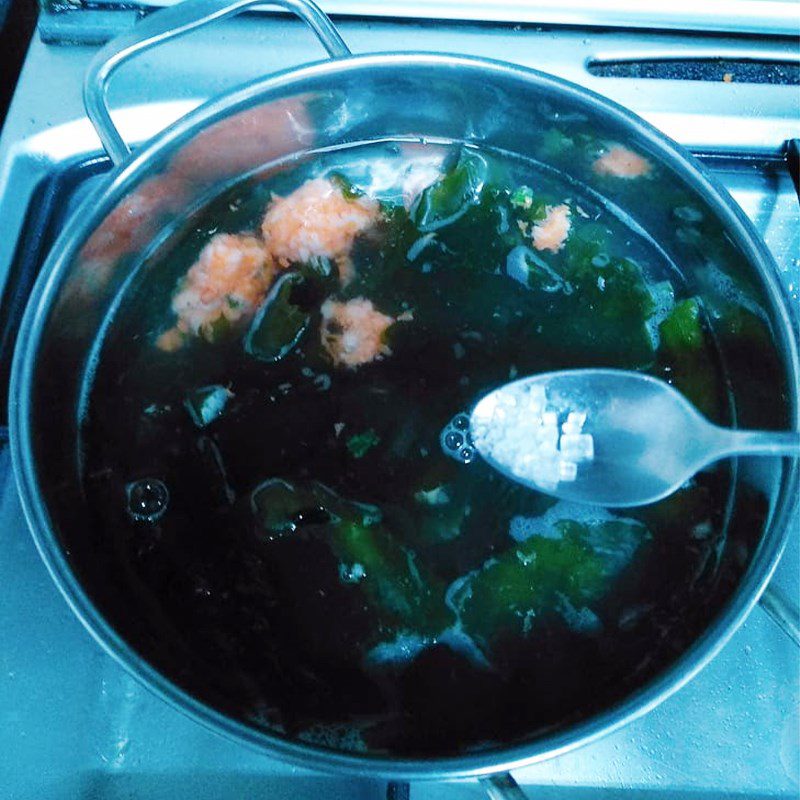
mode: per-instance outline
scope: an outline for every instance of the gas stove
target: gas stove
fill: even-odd
[[[671,9],[656,13],[615,2],[542,4],[537,14],[526,3],[359,3],[331,0],[326,8],[346,14],[335,20],[353,52],[406,49],[457,52],[508,60],[548,71],[590,88],[628,106],[699,155],[747,213],[771,249],[789,293],[800,304],[800,215],[796,191],[783,157],[785,141],[800,136],[797,101],[796,5],[770,0],[673,4]],[[376,798],[405,796],[404,786],[318,774],[286,765],[208,732],[149,693],[93,642],[57,592],[37,554],[21,513],[7,447],[0,427],[0,796],[15,800],[77,798],[217,799],[222,798]],[[614,798],[796,798],[800,787],[799,649],[759,606],[714,661],[689,684],[648,715],[590,745],[514,774],[536,800]],[[29,289],[57,232],[84,195],[102,181],[110,168],[81,105],[81,80],[99,42],[130,25],[138,12],[101,2],[62,13],[46,12],[31,46],[0,141],[0,378],[5,393],[10,344]],[[109,97],[123,135],[132,143],[143,141],[210,96],[249,79],[324,56],[303,26],[284,15],[257,13],[197,33],[147,54],[121,70]],[[800,523],[795,515],[795,532],[772,584],[796,603],[800,570]],[[411,798],[449,800],[484,796],[476,781],[411,786]],[[601,15],[617,28],[580,27]]]

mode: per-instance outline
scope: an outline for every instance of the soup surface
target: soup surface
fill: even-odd
[[[656,165],[612,142],[591,153],[598,192],[575,186],[540,164],[474,148],[388,141],[321,153],[237,184],[192,215],[187,225],[143,260],[108,328],[90,384],[82,433],[85,491],[95,515],[94,559],[105,566],[110,587],[100,604],[136,648],[177,683],[225,712],[277,733],[338,748],[419,755],[453,754],[549,732],[619,699],[679,653],[709,615],[705,608],[730,566],[721,560],[732,477],[725,466],[703,473],[663,503],[623,512],[556,502],[493,473],[472,450],[464,415],[484,393],[516,377],[554,369],[597,365],[643,370],[672,382],[711,418],[724,423],[732,412],[703,302],[687,294],[681,274],[653,242],[599,193],[606,184],[647,200]],[[699,220],[687,206],[676,217],[688,229]]]

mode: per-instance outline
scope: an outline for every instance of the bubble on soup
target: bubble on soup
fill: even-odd
[[[126,509],[131,518],[138,522],[154,522],[160,519],[166,512],[169,502],[169,492],[165,483],[157,478],[145,478],[126,484]]]
[[[445,455],[463,464],[470,464],[475,458],[476,454],[469,428],[470,424],[469,417],[462,412],[454,416],[440,432],[440,445]]]

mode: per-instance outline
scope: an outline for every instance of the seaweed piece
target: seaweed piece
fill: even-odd
[[[584,280],[579,284],[578,301],[591,308],[596,316],[598,325],[602,327],[604,323],[629,322],[635,327],[631,334],[646,334],[644,323],[655,311],[655,305],[638,264],[631,260],[614,258],[606,265],[594,267],[594,273],[589,280]]]
[[[404,508],[394,510],[393,516],[402,521],[404,539],[424,547],[440,544],[454,540],[460,536],[465,518],[469,515],[470,507],[468,492],[469,482],[457,475],[452,480],[414,492],[413,502]]]
[[[206,322],[201,325],[198,332],[203,339],[210,344],[215,344],[220,342],[229,337],[234,329],[233,323],[225,315],[220,315],[210,322]]]
[[[184,400],[184,405],[196,426],[202,428],[207,426],[222,414],[228,401],[233,397],[233,393],[226,387],[216,384],[198,388],[190,392]]]
[[[487,180],[488,165],[485,159],[475,151],[463,150],[456,165],[439,180],[423,190],[412,209],[411,216],[419,231],[425,233],[438,230],[460,219],[470,208],[478,203]]]
[[[551,158],[563,155],[573,149],[575,145],[575,141],[557,128],[549,128],[540,135],[538,145],[538,151],[542,156]]]
[[[289,482],[279,479],[271,479],[262,483],[251,493],[250,500],[251,509],[260,531],[270,540],[276,540],[295,532],[301,527],[308,524],[322,524],[339,523],[340,517],[324,506],[318,492],[299,489]]]
[[[583,222],[574,226],[566,245],[565,252],[567,267],[571,277],[575,278],[582,277],[590,280],[596,269],[607,266],[611,261],[609,236],[610,232],[606,227],[598,223],[590,222]]]
[[[561,292],[552,293],[547,313],[536,320],[537,340],[560,350],[563,362],[583,365],[596,364],[634,369],[650,366],[655,358],[655,347],[648,323],[656,311],[656,305],[639,266],[631,259],[611,258],[601,266],[586,265],[579,270],[567,270],[562,273],[566,279]]]
[[[374,634],[405,630],[421,634],[437,633],[446,627],[452,619],[443,601],[443,586],[416,563],[414,554],[397,542],[381,521],[382,515],[376,507],[344,499],[327,487],[317,482],[295,483],[280,479],[271,479],[260,485],[251,496],[251,506],[258,528],[269,539],[280,539],[304,529],[315,533],[325,541],[340,563],[339,579],[363,592],[380,622]]]
[[[588,604],[599,601],[609,591],[611,581],[625,569],[642,543],[649,535],[646,528],[636,522],[617,520],[586,524],[568,520],[554,522],[548,535],[533,535],[496,558],[490,558],[480,569],[452,588],[451,592],[466,632],[486,644],[505,634],[528,634],[538,617],[558,613],[567,616],[567,623],[580,622],[570,616],[594,617],[593,612],[581,612]]]
[[[331,182],[341,191],[343,197],[347,200],[354,201],[364,196],[365,193],[354,185],[342,172],[334,171],[327,176]]]
[[[542,221],[546,218],[548,205],[556,205],[561,201],[551,197],[547,198],[540,195],[536,195],[529,186],[521,186],[511,192],[508,198],[509,203],[519,221],[516,226],[527,235],[530,224]]]
[[[696,298],[690,298],[677,304],[673,310],[659,327],[662,345],[673,352],[689,352],[698,350],[704,346],[704,337],[700,317],[700,307]]]
[[[439,633],[451,623],[452,619],[443,601],[443,587],[416,562],[413,553],[399,545],[382,525],[369,526],[352,521],[334,527],[333,536],[333,547],[342,561],[350,565],[360,564],[362,576],[358,582],[374,606],[381,619],[381,633],[397,630],[408,630],[421,635]]]
[[[358,458],[362,458],[366,453],[380,442],[380,438],[372,428],[363,432],[352,436],[347,441],[346,447],[353,457]]]
[[[542,257],[527,245],[518,245],[509,252],[506,261],[506,272],[508,276],[537,291],[548,293],[563,292],[569,294],[573,291],[572,285],[554,268]]]
[[[659,327],[661,343],[660,348],[660,361],[667,370],[668,380],[689,399],[701,413],[716,421],[721,421],[723,408],[723,388],[719,373],[719,367],[711,357],[711,343],[703,326],[701,307],[697,298],[689,298],[678,303]]]
[[[274,363],[279,361],[289,354],[302,338],[308,327],[311,319],[311,314],[294,302],[295,290],[304,284],[304,278],[298,273],[289,273],[278,280],[254,318],[244,341],[244,348],[247,353],[263,361]]]

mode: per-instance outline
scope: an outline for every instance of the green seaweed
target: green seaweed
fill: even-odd
[[[678,303],[659,327],[660,339],[659,359],[671,383],[693,403],[699,411],[715,421],[721,421],[723,416],[723,394],[724,388],[720,379],[718,365],[712,358],[712,344],[703,324],[701,306],[697,298],[689,298]]]
[[[344,198],[349,201],[354,201],[364,196],[364,192],[353,184],[342,172],[337,171],[329,173],[328,177],[331,182],[340,189]]]
[[[565,248],[565,257],[568,271],[574,279],[580,276],[590,279],[596,268],[606,266],[611,260],[610,232],[604,225],[594,222],[579,221],[574,224]]]
[[[354,458],[362,458],[366,453],[380,442],[380,438],[372,428],[361,433],[356,434],[348,438],[346,446],[348,450]]]
[[[298,344],[309,325],[312,316],[293,301],[295,289],[304,283],[304,278],[298,273],[290,273],[280,278],[257,313],[244,340],[244,349],[248,354],[268,363],[281,361]]]
[[[671,313],[661,324],[659,328],[662,345],[669,351],[688,353],[701,349],[705,344],[703,331],[700,316],[700,307],[696,298],[690,298],[677,304]]]
[[[382,525],[368,526],[355,521],[346,521],[334,528],[331,542],[339,558],[348,565],[359,564],[363,570],[363,575],[358,584],[368,597],[380,619],[382,633],[404,630],[423,635],[439,633],[453,621],[443,601],[443,586],[426,572],[423,565],[416,562],[413,552],[401,546]]]
[[[610,590],[612,581],[631,561],[635,553],[649,535],[645,527],[637,523],[619,520],[587,524],[566,520],[555,522],[553,535],[534,535],[495,558],[490,559],[458,588],[455,599],[465,630],[485,643],[505,634],[527,634],[537,618],[562,610],[566,602],[576,610],[598,601]]]
[[[580,357],[583,363],[630,368],[648,367],[655,359],[654,342],[647,324],[657,308],[639,266],[631,259],[611,258],[607,264],[566,271],[562,274],[566,278],[561,292],[552,299],[545,318],[537,320],[537,326],[541,331],[540,338],[551,346],[556,347],[570,360]]]
[[[487,180],[489,168],[486,159],[475,151],[463,150],[455,166],[444,175],[441,179],[422,191],[413,208],[411,216],[419,231],[425,233],[437,230],[458,220],[479,202]]]
[[[377,507],[345,499],[318,482],[292,482],[280,479],[272,479],[260,485],[251,495],[251,506],[258,529],[270,540],[279,539],[296,533],[301,529],[313,531],[327,543],[341,564],[342,579],[364,594],[378,619],[381,632],[406,630],[421,634],[436,633],[449,625],[450,615],[443,601],[443,586],[421,565],[417,565],[414,553],[396,540],[382,522],[382,515]]]
[[[530,223],[540,221],[546,217],[547,211],[548,200],[540,196],[535,195],[532,189],[527,186],[520,186],[511,193],[509,197],[509,203],[514,210],[516,215],[519,219]]]
[[[236,328],[229,318],[221,314],[211,321],[201,324],[199,332],[202,338],[210,344],[217,344],[231,337]]]
[[[193,389],[185,398],[184,405],[196,426],[201,428],[207,426],[222,414],[228,401],[233,395],[229,388],[216,384]]]

